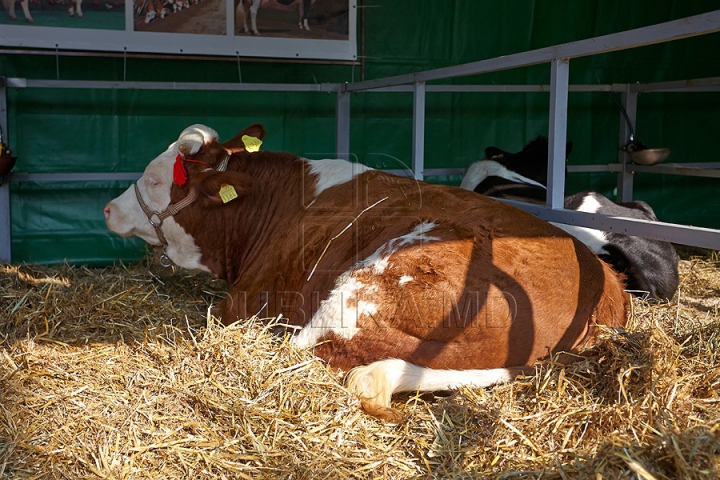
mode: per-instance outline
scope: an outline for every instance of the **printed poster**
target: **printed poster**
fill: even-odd
[[[356,60],[356,0],[3,0],[0,12],[0,46],[43,48],[55,50],[79,50],[257,57],[294,58],[334,60]]]

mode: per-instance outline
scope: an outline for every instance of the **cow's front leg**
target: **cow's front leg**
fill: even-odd
[[[268,296],[267,292],[260,292],[250,293],[244,290],[238,289],[231,289],[227,296],[210,312],[225,325],[229,325],[240,320],[244,320],[256,316],[267,316],[268,312]]]

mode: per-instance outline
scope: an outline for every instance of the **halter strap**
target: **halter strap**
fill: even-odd
[[[159,241],[166,246],[168,245],[167,239],[165,237],[161,227],[164,220],[170,216],[176,215],[179,211],[193,203],[197,197],[196,193],[192,191],[182,200],[174,204],[170,204],[163,212],[152,211],[141,196],[137,183],[135,183],[134,186],[135,191],[138,202],[144,212],[147,216],[149,223],[155,228]]]
[[[136,181],[134,188],[138,202],[147,217],[149,222],[154,228],[160,242],[164,245],[163,254],[160,259],[161,265],[167,267],[172,264],[166,250],[168,242],[161,228],[164,219],[175,215],[184,208],[190,205],[197,199],[197,195],[194,190],[191,190],[186,197],[177,203],[168,205],[166,209],[161,212],[151,210],[141,196],[137,182]],[[217,171],[221,172],[226,171],[231,154],[226,150],[226,155],[216,168]],[[204,164],[212,168],[207,162],[184,159],[181,160]]]
[[[224,172],[227,168],[229,160],[231,155],[230,152],[226,151],[226,154],[224,158],[218,165],[216,169],[216,170],[220,172]]]

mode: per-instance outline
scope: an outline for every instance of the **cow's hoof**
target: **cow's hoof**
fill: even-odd
[[[386,422],[396,424],[400,424],[406,421],[406,416],[402,414],[399,410],[389,407],[377,405],[375,402],[372,402],[361,400],[362,409],[368,414]]]
[[[29,23],[33,24],[35,23],[34,20],[35,19],[26,19],[26,22]]]

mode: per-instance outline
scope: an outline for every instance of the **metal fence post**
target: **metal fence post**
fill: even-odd
[[[412,164],[413,177],[419,180],[423,180],[424,176],[424,147],[425,107],[425,82],[414,82],[413,87],[413,121],[412,125],[413,129]]]
[[[345,90],[344,85],[341,85],[337,92],[336,111],[336,158],[341,159],[350,160],[350,93]]]
[[[619,147],[626,145],[630,142],[631,133],[635,133],[638,95],[637,91],[632,90],[633,86],[629,83],[626,87],[626,91],[621,94],[621,104],[624,109],[629,121],[632,126],[628,124],[622,112],[620,114]],[[618,203],[627,202],[632,201],[633,193],[633,172],[627,170],[627,164],[630,160],[629,154],[619,148],[617,156],[618,162],[622,165],[622,169],[617,176],[617,199]]]
[[[11,250],[11,222],[10,199],[10,184],[7,178],[0,177],[0,263],[11,263],[12,259]],[[2,128],[4,143],[8,142],[9,138],[7,111],[7,93],[5,77],[0,77],[0,127]]]
[[[551,63],[550,107],[549,130],[548,173],[547,195],[546,204],[550,209],[559,209],[564,207],[566,148],[568,91],[569,83],[569,59],[555,58]]]

